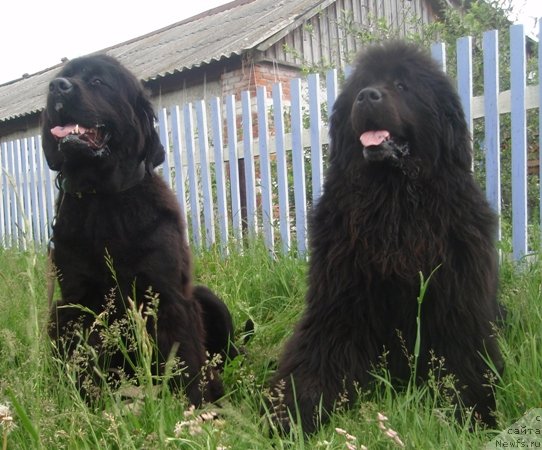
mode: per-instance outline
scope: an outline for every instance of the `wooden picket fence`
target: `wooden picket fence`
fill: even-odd
[[[312,204],[318,200],[323,183],[326,149],[328,144],[327,117],[339,90],[337,70],[329,70],[323,81],[318,74],[311,74],[305,79],[292,79],[289,99],[284,98],[281,84],[275,84],[269,96],[264,87],[258,87],[254,98],[247,92],[242,92],[240,104],[233,95],[158,110],[158,129],[168,156],[160,172],[174,190],[186,216],[190,241],[196,250],[217,245],[224,251],[243,240],[262,236],[269,251],[305,255],[307,251],[307,213]],[[503,114],[510,114],[511,125],[512,245],[514,259],[518,260],[529,253],[529,232],[527,184],[527,110],[540,111],[541,85],[528,85],[525,54],[526,38],[522,25],[512,25],[510,32],[510,90],[501,92],[499,88],[498,34],[494,30],[483,34],[484,96],[473,96],[473,79],[472,37],[457,40],[457,85],[471,132],[476,121],[483,118],[486,192],[490,204],[500,215],[502,202],[500,122]],[[0,186],[2,197],[0,204],[0,236],[4,246],[24,249],[31,245],[43,248],[49,239],[54,216],[55,174],[49,171],[42,156],[40,135],[0,143]],[[442,43],[431,47],[432,56],[446,69],[446,49]],[[542,120],[539,120],[536,146],[540,149]],[[542,50],[539,50],[537,71],[542,74]],[[536,202],[542,212],[540,190]],[[539,229],[541,219],[535,221]]]

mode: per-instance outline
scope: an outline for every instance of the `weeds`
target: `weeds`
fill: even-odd
[[[225,366],[223,378],[227,396],[218,404],[198,410],[190,409],[184,395],[171,392],[166,381],[184,370],[178,360],[170,359],[160,377],[155,376],[156,358],[144,331],[153,317],[153,308],[143,308],[130,293],[124,293],[129,314],[124,322],[116,322],[105,314],[95,318],[105,349],[122,346],[137,369],[133,380],[120,372],[116,374],[119,389],[101,386],[101,407],[88,407],[79,395],[73,361],[68,365],[53,360],[45,328],[48,316],[45,276],[45,256],[0,250],[0,405],[7,405],[7,410],[0,408],[0,417],[5,417],[1,431],[3,447],[11,449],[43,448],[188,449],[325,449],[402,448],[399,441],[407,448],[481,448],[497,431],[476,429],[471,431],[453,419],[454,380],[443,373],[444,362],[432,356],[428,382],[403,391],[396,390],[384,366],[375,369],[373,386],[344,396],[357,395],[352,408],[339,408],[331,417],[330,423],[305,440],[296,428],[287,438],[269,434],[261,413],[266,382],[272,374],[283,342],[288,337],[304,306],[306,263],[289,257],[270,258],[264,247],[256,245],[239,255],[232,252],[226,259],[217,252],[207,252],[196,259],[196,278],[219,293],[232,311],[237,327],[236,343],[244,349],[244,355]],[[502,429],[518,420],[529,408],[542,406],[542,382],[539,376],[542,349],[539,344],[542,326],[542,268],[539,261],[519,272],[512,263],[503,262],[500,295],[508,310],[505,329],[498,332],[506,369],[496,389],[498,421]],[[255,323],[255,334],[247,344],[243,339],[243,325],[249,317]],[[416,351],[406,348],[414,368]],[[112,374],[99,374],[100,386]],[[148,291],[149,304],[156,294]],[[43,269],[29,271],[29,266]]]

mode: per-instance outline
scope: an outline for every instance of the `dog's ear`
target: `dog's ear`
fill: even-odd
[[[136,109],[140,115],[139,119],[142,125],[144,144],[144,154],[145,166],[148,173],[152,173],[153,169],[163,163],[165,158],[165,152],[160,140],[159,136],[155,127],[155,115],[151,103],[145,94],[143,92],[138,99],[138,106]]]
[[[472,140],[466,122],[462,107],[459,98],[455,98],[449,108],[443,111],[444,115],[441,119],[442,127],[442,145],[446,148],[447,152],[446,158],[450,158],[451,163],[465,170],[470,171],[472,167]]]

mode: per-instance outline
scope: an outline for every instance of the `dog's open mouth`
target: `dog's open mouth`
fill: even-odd
[[[85,127],[78,124],[69,124],[62,126],[57,126],[51,129],[51,133],[57,140],[61,146],[70,147],[68,146],[79,147],[84,146],[95,151],[101,150],[105,148],[110,136],[107,132],[104,125],[96,125],[90,128]]]
[[[370,130],[362,133],[360,137],[360,141],[363,147],[363,153],[365,158],[370,161],[382,161],[388,159],[399,159],[409,154],[409,147],[408,143],[399,138],[392,136],[390,132],[386,130]]]

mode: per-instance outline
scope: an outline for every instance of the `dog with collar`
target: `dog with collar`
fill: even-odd
[[[179,365],[170,380],[173,387],[183,387],[191,404],[199,405],[206,401],[215,401],[223,395],[223,387],[216,369],[207,361],[219,353],[223,359],[235,357],[237,352],[231,342],[233,334],[232,318],[225,304],[208,287],[193,286],[191,256],[179,204],[174,194],[154,169],[164,161],[165,153],[154,127],[155,114],[143,87],[133,74],[113,58],[105,55],[76,58],[67,63],[50,83],[46,107],[42,116],[42,135],[43,149],[49,168],[58,172],[59,192],[53,229],[53,261],[56,266],[62,299],[52,304],[49,328],[56,350],[63,359],[75,361],[81,341],[86,341],[95,355],[81,366],[78,375],[79,389],[85,398],[93,400],[102,380],[118,380],[121,373],[129,377],[137,372],[137,351],[127,326],[127,311],[132,300],[146,321],[146,331],[154,343],[153,366],[157,375],[163,375],[167,361],[174,359]],[[121,330],[120,342],[112,348],[107,336],[107,327]]]

